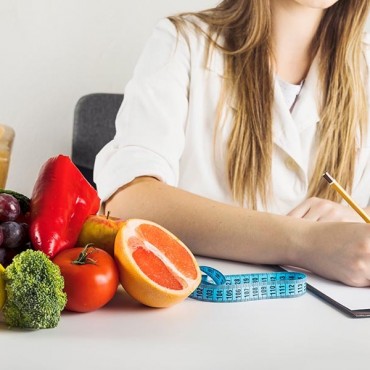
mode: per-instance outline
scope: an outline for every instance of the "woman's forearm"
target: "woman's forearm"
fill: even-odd
[[[167,228],[180,238],[195,254],[212,257],[255,263],[278,264],[296,264],[299,259],[300,250],[303,246],[304,236],[309,222],[285,216],[279,216],[266,213],[253,211],[213,201],[167,185],[151,178],[144,177],[137,179],[132,183],[119,191],[107,202],[105,212],[110,211],[111,215],[125,219],[130,218],[138,218],[149,219]]]
[[[106,204],[106,212],[110,211],[111,215],[125,219],[132,218],[149,219],[162,225],[179,237],[195,254],[205,256],[258,264],[270,264],[291,265],[307,269],[329,279],[337,280],[349,285],[358,286],[370,286],[370,225],[365,223],[337,222],[316,222],[288,216],[282,216],[261,212],[253,211],[216,202],[164,184],[152,178],[144,177],[137,179],[117,192]]]

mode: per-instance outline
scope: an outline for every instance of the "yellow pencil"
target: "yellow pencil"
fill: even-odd
[[[339,183],[327,172],[326,171],[323,175],[324,179],[328,182],[331,187],[335,189],[350,206],[361,216],[366,223],[370,223],[370,218],[363,209],[359,207],[351,197]]]

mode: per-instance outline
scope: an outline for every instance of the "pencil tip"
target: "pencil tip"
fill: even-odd
[[[325,172],[323,175],[324,179],[330,184],[334,182],[334,180],[330,175],[328,172]]]

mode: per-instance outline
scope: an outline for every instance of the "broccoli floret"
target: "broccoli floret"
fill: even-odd
[[[66,303],[66,295],[63,291],[64,285],[64,280],[60,272],[59,267],[52,262],[43,252],[29,249],[15,256],[12,263],[5,270],[5,286],[7,294],[7,298],[3,308],[3,314],[5,321],[9,326],[36,329],[57,327],[59,321],[61,312],[64,308]]]

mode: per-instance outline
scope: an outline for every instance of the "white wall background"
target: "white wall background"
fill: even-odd
[[[70,155],[72,139],[73,109],[78,99],[83,95],[94,92],[121,92],[131,74],[138,55],[157,20],[163,17],[180,11],[201,9],[217,4],[218,0],[141,0],[137,1],[125,0],[0,0],[0,122],[12,126],[16,132],[7,184],[8,188],[30,195],[40,167],[50,157],[60,153]]]
[[[125,0],[0,0],[0,121],[13,127],[16,133],[7,185],[8,188],[30,195],[40,167],[50,157],[60,153],[70,155],[72,139],[73,109],[78,99],[83,95],[94,92],[121,92],[130,76],[139,53],[154,24],[162,17],[181,11],[205,8],[216,5],[219,0],[141,0],[137,1]]]

